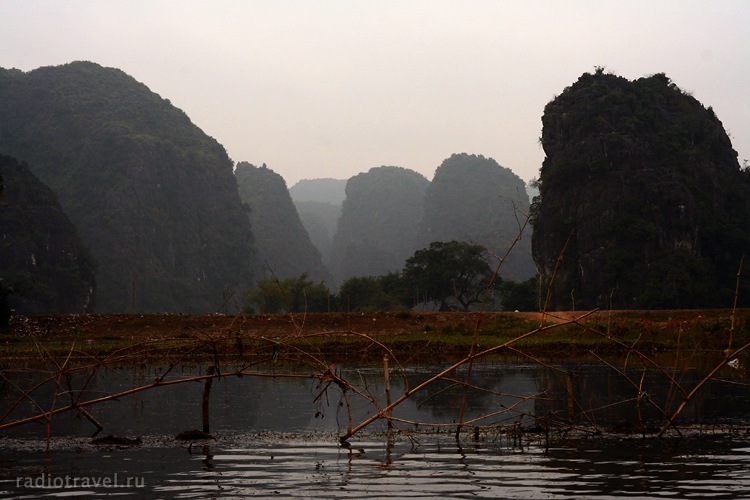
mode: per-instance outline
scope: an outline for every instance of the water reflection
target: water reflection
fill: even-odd
[[[547,419],[557,422],[606,428],[626,421],[661,426],[666,420],[661,410],[671,414],[684,397],[719,360],[702,358],[675,360],[673,355],[660,360],[660,369],[647,369],[631,360],[612,358],[605,364],[596,360],[546,361],[546,365],[522,360],[500,358],[474,364],[465,421],[471,425],[494,426],[522,422],[526,425],[544,424]],[[342,393],[331,386],[323,392],[317,380],[308,378],[225,377],[214,381],[210,410],[212,432],[219,435],[252,432],[341,432],[349,425],[349,413]],[[160,387],[89,407],[89,411],[105,428],[104,433],[125,436],[174,435],[186,429],[200,428],[203,383],[190,382]],[[712,381],[688,405],[679,417],[678,424],[703,425],[747,425],[749,419],[745,409],[750,399],[750,391],[746,386]],[[395,418],[420,424],[451,424],[457,420],[464,389],[454,381],[464,381],[466,371],[461,367],[393,409]],[[97,372],[90,381],[84,399],[120,392],[149,383],[162,374],[165,368],[144,365]],[[344,365],[336,367],[336,374],[377,400],[381,407],[385,405],[382,366]],[[54,385],[49,384],[34,393],[34,402],[27,400],[13,410],[6,421],[20,419],[37,414],[40,408],[49,408],[65,394],[55,398]],[[72,411],[55,417],[52,423],[52,436],[89,436],[94,430],[89,422]],[[31,387],[45,376],[37,372],[15,371],[2,386],[2,406],[8,407],[17,400],[18,388]],[[366,399],[349,393],[354,425],[376,413],[379,409]],[[411,388],[446,368],[436,364],[409,367],[406,374]],[[1,431],[0,436],[21,437],[46,437],[47,427],[40,423]],[[200,373],[200,367],[186,365],[172,369],[166,381],[194,377]],[[731,382],[746,382],[746,373],[726,367],[720,376]],[[396,398],[405,390],[404,380],[392,374],[391,386]],[[300,368],[275,366],[276,373],[305,374]],[[398,423],[399,427],[406,430],[415,428],[412,424]],[[80,386],[83,382],[72,377],[72,387]],[[385,430],[382,424],[371,430]]]

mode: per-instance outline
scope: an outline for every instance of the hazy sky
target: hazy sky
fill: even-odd
[[[285,178],[289,187],[302,178],[346,178],[379,165],[395,165],[413,169],[431,179],[437,166],[451,154],[465,152],[491,157],[527,181],[538,174],[544,154],[538,142],[544,105],[596,65],[630,79],[662,72],[708,107],[712,106],[728,131],[741,162],[750,156],[750,1],[632,1],[473,1],[469,0],[391,1],[281,1],[196,1],[122,0],[70,1],[0,0],[0,67],[26,70],[83,59],[121,69],[186,112],[199,127],[223,144],[233,160],[267,165]]]

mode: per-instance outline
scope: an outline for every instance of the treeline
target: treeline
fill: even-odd
[[[426,310],[465,311],[476,310],[484,303],[484,310],[539,310],[537,278],[533,278],[521,283],[502,280],[488,260],[489,255],[481,246],[459,241],[445,242],[434,242],[427,248],[416,251],[413,256],[407,259],[404,268],[399,272],[392,272],[379,276],[352,277],[344,281],[337,293],[333,293],[324,282],[314,283],[305,272],[297,277],[281,279],[275,277],[259,280],[255,288],[245,292],[244,313],[257,313],[262,314],[304,312],[364,312],[413,309],[421,307]]]

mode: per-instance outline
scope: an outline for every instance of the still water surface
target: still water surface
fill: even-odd
[[[414,434],[414,442],[402,436],[388,436],[381,422],[352,438],[350,448],[339,447],[336,437],[349,424],[339,391],[323,393],[314,379],[219,378],[211,395],[211,430],[219,439],[187,446],[171,439],[179,431],[200,427],[201,384],[196,382],[160,388],[89,408],[91,412],[105,427],[105,434],[144,438],[141,447],[91,446],[91,423],[69,414],[54,420],[51,451],[44,452],[45,425],[33,424],[0,433],[0,498],[56,498],[70,496],[141,498],[599,498],[750,498],[750,438],[743,428],[718,439],[710,430],[680,441],[673,433],[663,440],[616,436],[569,439],[562,435],[519,440],[498,432],[484,431],[477,442],[470,433],[457,442],[450,434]],[[532,414],[567,416],[566,381],[537,364],[503,358],[475,365],[472,382],[495,392],[472,394],[466,419],[495,414],[481,422],[485,425],[508,425]],[[576,412],[575,423],[589,426],[592,420],[601,428],[640,418],[633,398],[639,394],[626,379],[596,360],[556,363],[563,370],[573,372],[574,393],[580,409],[604,408],[586,415]],[[682,425],[750,425],[748,390],[735,384],[711,383],[680,417]],[[462,391],[445,382],[397,408],[393,416],[421,422],[450,422],[455,419]],[[90,389],[91,395],[110,393],[153,380],[160,368],[144,367],[101,372]],[[673,409],[682,401],[678,390],[658,372],[633,371],[632,379],[642,381],[650,396]],[[340,374],[382,399],[382,367],[342,365]],[[701,358],[663,365],[687,389],[703,377],[714,361]],[[411,387],[440,370],[441,366],[410,366],[408,376]],[[107,488],[90,484],[105,477],[122,485],[129,478],[143,482],[143,487]],[[373,413],[372,406],[353,400],[354,424]],[[640,417],[646,423],[659,424],[660,415],[643,406]],[[76,488],[55,487],[51,479],[79,478]],[[720,376],[736,382],[745,382],[745,372],[728,370]],[[197,374],[198,368],[187,366],[169,375],[175,379]],[[16,410],[16,419],[33,414],[36,408],[29,403]],[[34,383],[34,373],[17,374],[16,385]],[[403,393],[403,383],[394,373],[391,377],[394,394]],[[38,394],[42,407],[53,394]],[[6,386],[3,396],[10,400],[14,393]],[[46,481],[52,488],[35,488]],[[622,367],[623,360],[610,360]],[[512,406],[513,411],[496,413]]]

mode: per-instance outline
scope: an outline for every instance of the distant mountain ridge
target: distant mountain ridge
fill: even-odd
[[[63,207],[98,262],[98,312],[155,311],[212,312],[222,307],[231,290],[250,287],[258,268],[249,220],[242,208],[231,161],[222,146],[195,126],[183,112],[120,70],[104,67],[88,62],[76,62],[61,66],[40,68],[29,72],[0,69],[0,151],[28,161],[35,174],[56,192]]]
[[[295,205],[300,218],[312,242],[319,251],[324,262],[328,262],[330,258],[330,253],[332,241],[342,209],[341,205],[334,205],[330,203],[317,201],[294,201]]]
[[[378,167],[350,178],[346,186],[346,197],[331,245],[330,255],[325,260],[338,285],[354,276],[376,276],[402,270],[405,260],[417,250],[426,248],[434,241],[464,241],[483,245],[501,257],[516,239],[529,211],[529,200],[524,182],[510,170],[499,165],[492,158],[463,153],[452,155],[439,166],[432,182],[416,172],[400,167]],[[531,254],[531,228],[529,224],[500,269],[501,275],[508,279],[523,281],[535,275],[536,269]],[[318,215],[306,212],[306,204],[321,203],[295,201],[302,218],[308,217],[306,225],[323,229]],[[311,186],[315,180],[305,180]]]
[[[343,202],[346,196],[345,191],[347,180],[326,178],[318,179],[302,179],[289,189],[300,218],[308,233],[312,242],[320,252],[324,262],[329,262],[332,242],[341,212]]]
[[[347,179],[318,178],[316,179],[302,179],[289,189],[290,194],[295,202],[302,201],[310,201],[330,203],[334,205],[341,205],[346,197],[345,191]]]

